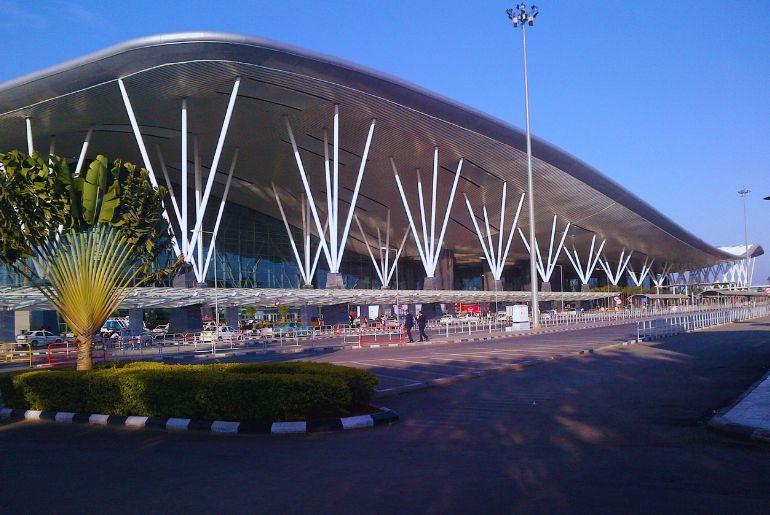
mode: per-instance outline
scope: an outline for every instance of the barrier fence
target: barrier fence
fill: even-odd
[[[637,325],[637,341],[649,341],[676,335],[695,330],[722,325],[739,321],[762,317],[770,315],[770,306],[763,304],[750,307],[738,307],[727,309],[705,311],[696,313],[672,316],[639,321]]]
[[[30,369],[33,365],[33,356],[31,344],[18,342],[7,342],[3,343],[0,343],[0,350],[4,362],[27,362]]]

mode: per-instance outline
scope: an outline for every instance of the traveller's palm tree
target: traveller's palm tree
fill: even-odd
[[[136,286],[172,272],[176,265],[151,273],[151,266],[170,245],[169,226],[162,216],[163,188],[154,188],[149,181],[147,171],[117,160],[110,167],[106,158],[100,155],[92,162],[85,173],[72,174],[65,160],[57,156],[26,155],[17,151],[0,154],[0,261],[10,265],[43,293],[77,336],[77,370],[91,370],[91,344],[104,322]]]

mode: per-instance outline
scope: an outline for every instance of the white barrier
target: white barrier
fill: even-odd
[[[695,330],[766,316],[770,315],[770,305],[763,304],[750,307],[738,307],[726,309],[712,310],[695,313],[638,321],[637,326],[637,341],[651,341]]]

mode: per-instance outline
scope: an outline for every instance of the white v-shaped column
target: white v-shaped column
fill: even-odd
[[[645,277],[649,274],[651,268],[654,263],[654,259],[650,260],[649,257],[645,257],[645,261],[642,265],[641,271],[637,274],[632,267],[628,267],[628,272],[633,282],[637,287],[641,287]]]
[[[417,187],[420,204],[420,211],[422,226],[422,238],[419,234],[411,210],[409,206],[395,161],[390,157],[390,161],[394,176],[409,223],[410,228],[427,278],[434,278],[437,265],[457,187],[464,159],[459,160],[448,201],[446,207],[445,214],[438,240],[435,239],[436,219],[436,197],[438,181],[438,147],[434,147],[433,164],[433,182],[430,221],[430,228],[427,227],[421,176],[418,169],[417,178]]]
[[[379,254],[379,260],[374,257],[369,240],[357,215],[354,216],[355,220],[360,232],[361,237],[365,244],[373,265],[382,285],[383,289],[389,287],[390,281],[397,266],[398,260],[402,252],[409,233],[409,228],[407,228],[399,246],[397,249],[391,249],[390,244],[390,210],[388,210],[386,228],[386,235],[384,243],[381,232],[377,227],[377,235]],[[390,251],[395,250],[395,252],[392,264],[390,262]]]
[[[614,272],[608,258],[606,256],[598,262],[607,275],[608,279],[613,286],[617,286],[633,254],[633,250],[626,257],[625,255],[626,249],[623,247],[619,260],[617,268]]]
[[[320,240],[322,249],[327,261],[331,273],[338,274],[342,260],[366,165],[375,126],[376,120],[372,119],[370,125],[354,188],[351,202],[340,237],[339,235],[339,223],[340,217],[339,200],[339,105],[335,104],[334,108],[333,131],[333,161],[330,162],[328,151],[328,134],[325,128],[323,132],[324,144],[324,160],[327,208],[327,220],[329,228],[329,240],[327,244],[316,204],[294,134],[288,117],[284,118],[286,126],[288,132],[294,155],[311,212]],[[333,164],[333,176],[330,170]]]
[[[486,203],[482,207],[487,236],[486,243],[467,195],[464,195],[467,208],[486,259],[489,265],[495,280],[500,281],[503,270],[510,248],[524,199],[525,193],[521,194],[516,212],[512,220],[511,227],[505,246],[503,244],[505,228],[505,217],[507,193],[507,183],[504,182],[503,186],[502,195],[500,217],[500,223],[498,233],[497,250],[493,242]]]
[[[572,254],[565,246],[564,251],[576,272],[583,285],[587,285],[600,259],[606,240],[602,240],[598,250],[594,251],[596,240],[596,235],[594,234],[592,238],[591,246],[586,259],[585,266],[581,263],[578,252],[573,245]]]
[[[554,215],[550,237],[549,251],[547,260],[544,264],[543,262],[537,238],[535,238],[536,263],[536,267],[543,282],[549,282],[558,260],[558,257],[564,245],[564,242],[571,226],[571,222],[567,222],[555,253],[554,246],[556,234],[557,219],[557,215]],[[518,230],[521,238],[528,252],[530,248],[529,242],[520,228]]]

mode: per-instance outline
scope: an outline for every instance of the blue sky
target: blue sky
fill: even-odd
[[[743,243],[743,224],[739,189],[744,186],[752,191],[748,201],[749,239],[763,245],[770,253],[770,202],[761,199],[770,194],[770,14],[770,2],[763,0],[735,2],[697,1],[546,1],[539,2],[540,12],[536,27],[528,32],[532,132],[586,161],[698,236],[715,245]],[[259,35],[342,57],[397,76],[467,104],[523,127],[523,98],[520,32],[511,27],[503,11],[516,2],[500,0],[392,1],[208,1],[164,2],[103,0],[98,2],[0,0],[0,30],[5,34],[0,49],[0,82],[142,35],[189,30],[214,30]],[[765,284],[770,273],[770,258],[759,259],[754,282]]]

